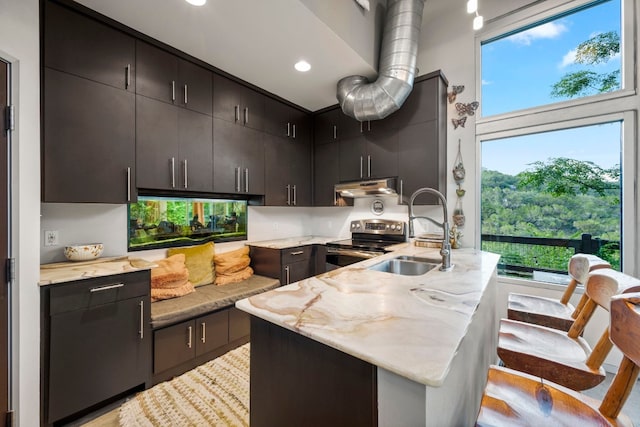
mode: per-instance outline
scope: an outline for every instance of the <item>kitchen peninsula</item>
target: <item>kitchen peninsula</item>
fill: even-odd
[[[251,425],[348,425],[413,426],[472,425],[477,413],[489,364],[494,363],[497,334],[495,309],[497,255],[473,250],[455,250],[452,255],[453,271],[445,272],[434,269],[422,275],[399,275],[368,269],[377,263],[400,256],[415,256],[439,260],[438,250],[401,244],[391,253],[282,287],[238,302],[237,307],[251,314]]]

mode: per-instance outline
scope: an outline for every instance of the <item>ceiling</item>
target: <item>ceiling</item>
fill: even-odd
[[[202,7],[193,6],[181,0],[75,0],[79,3],[204,61],[218,68],[311,111],[336,104],[336,84],[339,79],[349,75],[360,74],[375,78],[378,46],[377,27],[382,20],[386,0],[371,0],[371,10],[367,13],[351,0],[210,0]],[[312,66],[311,70],[303,74],[292,68],[299,59],[306,59]]]

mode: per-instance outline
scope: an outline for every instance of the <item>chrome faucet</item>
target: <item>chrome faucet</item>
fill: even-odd
[[[432,188],[425,187],[417,190],[412,194],[409,201],[408,210],[409,219],[408,223],[409,229],[409,238],[414,238],[415,236],[413,222],[414,219],[426,219],[442,229],[444,234],[440,254],[442,257],[442,264],[440,268],[441,271],[448,271],[452,269],[451,260],[451,248],[449,240],[449,232],[448,215],[447,202],[445,196],[440,192]],[[435,195],[440,199],[443,209],[443,214],[444,218],[442,224],[429,217],[423,216],[414,216],[413,211],[413,204],[416,197],[422,193],[427,193]]]

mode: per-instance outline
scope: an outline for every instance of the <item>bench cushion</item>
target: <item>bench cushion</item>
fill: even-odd
[[[180,297],[151,303],[151,327],[155,329],[173,324],[232,305],[238,300],[276,288],[280,285],[279,280],[258,275],[254,275],[249,278],[240,282],[221,286],[212,285],[200,286],[193,293]]]

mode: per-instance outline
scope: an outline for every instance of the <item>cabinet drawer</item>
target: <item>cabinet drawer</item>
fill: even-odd
[[[313,248],[312,244],[307,246],[302,246],[285,249],[282,250],[282,264],[286,264],[306,260],[311,258]]]
[[[65,284],[51,285],[50,296],[50,315],[71,311],[79,310],[150,294],[150,270],[133,272],[71,282]]]
[[[229,323],[227,310],[223,310],[196,319],[196,324],[198,341],[196,345],[196,356],[198,356],[214,350],[228,343],[228,329]]]

